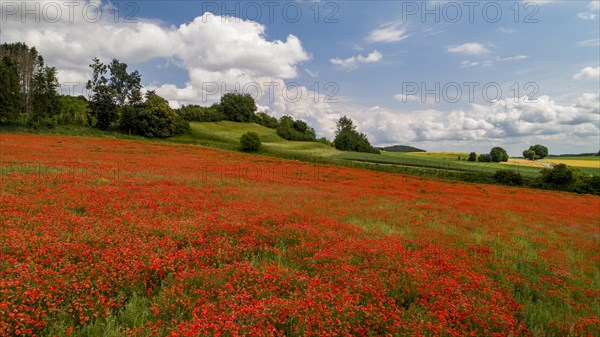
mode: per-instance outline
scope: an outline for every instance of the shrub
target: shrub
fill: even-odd
[[[481,162],[492,162],[492,156],[489,154],[481,154],[480,156],[479,154],[478,161]]]
[[[251,131],[244,134],[240,139],[241,147],[242,151],[249,152],[255,152],[259,151],[262,146],[262,144],[259,136],[258,133],[254,132]]]
[[[523,184],[523,178],[520,173],[512,171],[513,170],[498,170],[493,176],[494,180],[498,183],[500,184],[514,186],[518,186]]]
[[[546,187],[562,189],[575,182],[573,169],[564,164],[559,164],[550,169],[544,169],[542,172],[542,182],[548,186]]]

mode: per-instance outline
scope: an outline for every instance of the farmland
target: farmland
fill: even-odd
[[[276,336],[342,335],[447,336],[593,336],[600,327],[600,235],[599,196],[595,196],[442,181],[395,174],[302,162],[188,145],[104,138],[5,134],[0,134],[1,190],[0,219],[0,335],[117,336],[271,335]],[[218,136],[226,144],[227,134]]]

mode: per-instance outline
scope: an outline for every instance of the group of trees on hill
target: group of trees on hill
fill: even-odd
[[[220,102],[207,107],[196,105],[185,105],[177,110],[178,114],[187,121],[208,122],[224,121],[225,120],[237,122],[252,122],[275,130],[281,138],[292,141],[316,141],[336,148],[343,151],[351,151],[375,153],[380,153],[369,142],[366,135],[357,131],[353,121],[345,115],[338,120],[334,142],[330,141],[324,137],[317,139],[315,130],[304,121],[285,115],[278,119],[263,111],[257,113],[256,104],[250,94],[228,93],[222,96]]]
[[[496,163],[508,161],[508,155],[505,149],[501,147],[495,147],[491,149],[490,153],[477,155],[475,152],[471,152],[468,157],[468,161],[475,162],[475,161],[484,162],[496,162]]]
[[[152,91],[142,94],[141,75],[138,71],[128,72],[128,65],[114,58],[109,64],[102,63],[98,58],[94,58],[90,67],[92,71],[92,79],[85,85],[91,94],[89,100],[83,96],[61,96],[58,92],[57,68],[45,66],[43,58],[34,47],[29,47],[23,43],[0,44],[0,123],[20,125],[31,127],[52,127],[58,124],[72,124],[96,127],[103,130],[113,127],[122,129],[127,132],[148,137],[169,137],[175,134],[185,132],[189,127],[189,123],[180,118],[169,106],[167,101]]]

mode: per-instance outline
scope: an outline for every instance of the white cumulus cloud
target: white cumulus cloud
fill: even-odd
[[[338,65],[344,68],[349,69],[354,69],[361,63],[373,63],[378,62],[382,59],[383,55],[376,50],[374,50],[366,56],[360,55],[354,56],[344,59],[338,58],[330,59],[330,62],[335,65]]]
[[[594,67],[596,68],[590,67],[585,67],[585,68],[578,72],[577,74],[573,75],[573,79],[575,80],[592,79],[600,79],[600,67]]]
[[[468,55],[480,55],[484,54],[489,53],[489,49],[482,44],[478,43],[466,43],[461,45],[449,47],[447,49],[448,52],[461,54]]]

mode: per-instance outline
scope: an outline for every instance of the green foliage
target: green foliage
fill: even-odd
[[[479,154],[478,161],[481,162],[492,162],[492,158],[491,154],[481,154],[480,156]]]
[[[112,88],[115,95],[115,101],[118,106],[122,106],[127,104],[132,105],[139,104],[142,102],[141,85],[141,75],[137,70],[130,73],[127,72],[128,65],[114,58],[107,67],[110,72],[110,78],[108,81],[108,85]]]
[[[530,150],[524,150],[523,153],[523,157],[530,160],[534,160],[540,158],[536,155],[535,151],[528,149]]]
[[[356,127],[351,119],[346,116],[343,116],[337,121],[336,136],[333,142],[336,149],[343,151],[350,151],[370,153],[380,153],[379,150],[372,147],[365,134],[355,131]]]
[[[16,65],[9,56],[4,56],[0,61],[0,124],[14,122],[21,106],[21,101],[18,73]]]
[[[87,99],[83,96],[77,96],[77,97],[65,95],[59,96],[61,104],[61,109],[60,113],[57,117],[58,124],[67,125],[65,124],[82,125],[88,125],[88,118],[89,110],[88,103]]]
[[[242,151],[249,152],[255,152],[259,151],[262,146],[262,144],[259,136],[258,133],[250,131],[241,136],[240,141]]]
[[[472,152],[469,154],[468,161],[473,162],[477,161],[477,154],[474,152]]]
[[[256,109],[257,110],[255,102],[253,98],[250,94],[228,93],[221,97],[221,105],[223,113],[227,120],[238,122],[250,122],[254,121]]]
[[[277,119],[266,112],[261,111],[256,114],[255,118],[255,122],[258,124],[269,128],[276,129],[278,125],[278,121]]]
[[[176,118],[175,126],[174,135],[180,135],[189,133],[191,130],[190,123],[186,120],[177,115],[177,120]]]
[[[121,128],[129,132],[149,138],[167,138],[173,136],[178,128],[177,115],[170,107],[165,99],[157,95],[153,91],[149,91],[146,100],[142,106],[131,106],[123,109],[121,119]],[[179,128],[184,129],[183,121]],[[184,132],[186,130],[179,130]]]
[[[206,122],[215,122],[219,121],[226,120],[226,117],[223,113],[220,104],[214,104],[209,107],[205,107],[197,105],[184,105],[180,108],[176,110],[177,114],[187,121]]]
[[[57,92],[58,87],[57,72],[55,67],[48,67],[44,65],[43,61],[40,57],[38,70],[34,76],[32,83],[33,84],[32,93],[32,116],[35,121],[38,122],[45,119],[49,119],[61,112],[61,101]]]
[[[95,92],[89,104],[90,108],[90,114],[95,120],[95,126],[102,130],[106,130],[113,123],[118,120],[118,107],[114,100],[114,94],[112,89],[105,85],[100,85],[95,87]]]
[[[542,172],[541,180],[547,187],[552,188],[557,188],[559,189],[564,188],[571,184],[575,181],[574,174],[574,169],[564,164],[559,164],[550,169],[544,169]]]
[[[557,164],[551,169],[546,169],[542,170],[540,181],[543,188],[569,191],[579,193],[586,193],[600,195],[600,176],[592,176],[576,168],[568,166],[564,164]]]
[[[495,147],[490,150],[491,161],[494,162],[504,162],[508,161],[508,157],[509,158],[507,153],[503,148],[499,147]]]
[[[282,116],[279,121],[277,128],[277,134],[281,137],[287,140],[296,141],[315,141],[316,135],[314,129],[310,127],[303,121],[299,120],[295,120],[290,116]]]
[[[510,170],[498,170],[493,176],[494,179],[497,183],[505,185],[518,186],[523,185],[524,180],[520,173]]]
[[[529,149],[524,151],[523,154],[524,157],[531,160],[538,159],[542,159],[548,156],[548,148],[544,146],[537,144],[536,145],[530,146]]]
[[[329,146],[333,147],[335,145],[330,140],[325,137],[322,137],[318,139],[317,138],[316,142]]]

